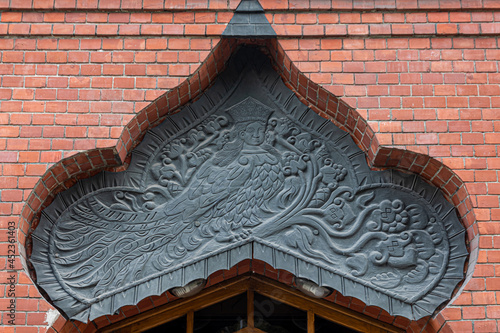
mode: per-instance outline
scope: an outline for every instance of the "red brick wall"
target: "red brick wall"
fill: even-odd
[[[353,108],[316,109],[354,134],[373,166],[392,166],[416,172],[443,189],[456,206],[467,229],[471,256],[468,268],[468,279],[455,300],[436,316],[412,323],[364,305],[353,299],[334,294],[332,300],[409,330],[494,332],[500,327],[500,235],[499,187],[498,183],[500,130],[500,79],[499,68],[500,2],[496,0],[260,0],[278,36],[278,62],[289,85],[312,104],[322,98],[314,82]],[[36,227],[37,215],[56,192],[72,184],[74,180],[121,163],[140,135],[166,112],[198,94],[213,78],[234,45],[220,40],[220,36],[239,1],[213,0],[100,0],[0,0],[0,75],[0,271],[0,283],[7,283],[0,290],[1,323],[8,331],[29,332],[92,330],[124,316],[102,318],[89,325],[74,325],[61,318],[49,330],[45,314],[52,307],[43,300],[29,278],[21,260],[30,249],[26,238],[31,227]],[[17,242],[15,267],[16,325],[8,325],[9,285],[8,245],[11,239]],[[144,310],[161,301],[152,298],[124,311],[127,316]],[[294,65],[312,81],[305,87],[293,80]],[[252,269],[271,275],[273,269],[255,264]],[[11,220],[16,224],[16,239],[9,237],[8,230]],[[181,87],[173,90],[144,110],[152,101],[182,83]],[[250,269],[243,264],[239,271]]]

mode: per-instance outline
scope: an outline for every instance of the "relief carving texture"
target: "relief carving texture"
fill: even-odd
[[[38,283],[49,295],[53,303],[71,318],[84,321],[115,312],[124,305],[135,304],[144,298],[207,276],[220,269],[228,269],[243,259],[256,258],[305,278],[386,310],[391,314],[416,319],[432,314],[439,305],[450,298],[453,290],[463,277],[463,267],[467,256],[463,229],[451,204],[447,202],[438,190],[418,177],[393,171],[370,171],[363,153],[346,133],[308,108],[286,87],[265,56],[252,48],[244,48],[236,54],[211,88],[197,101],[187,106],[147,134],[142,142],[133,152],[131,164],[126,172],[116,173],[105,172],[83,181],[62,194],[43,212],[40,224],[33,234],[34,245],[31,260],[36,270]]]

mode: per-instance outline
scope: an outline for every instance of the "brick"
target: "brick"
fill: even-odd
[[[123,35],[130,36],[139,35],[140,33],[140,25],[120,25],[119,28],[119,35]]]
[[[429,23],[430,22],[438,23],[441,22],[448,22],[449,20],[449,13],[443,12],[429,12],[427,15]]]
[[[15,42],[14,49],[19,50],[34,50],[36,47],[36,40],[30,39],[16,39]]]
[[[391,27],[392,34],[395,35],[413,35],[414,32],[413,25],[407,24],[393,24]]]
[[[10,76],[6,76],[2,78],[2,86],[5,87],[22,87],[23,85],[23,79],[22,77]],[[27,84],[29,85],[33,79],[34,78],[26,78]]]
[[[134,78],[115,78],[113,87],[115,88],[124,89],[129,89],[134,88],[135,81]]]
[[[67,58],[68,54],[67,52],[47,52],[46,54],[46,58],[48,63],[63,63],[67,62]]]
[[[495,318],[500,319],[500,306],[495,305],[491,305],[486,307],[487,317],[490,318]]]
[[[122,91],[120,90],[104,90],[102,91],[101,92],[101,99],[105,101],[110,100],[121,100],[122,98]]]
[[[436,27],[437,34],[442,34],[446,35],[453,34],[457,34],[458,32],[458,28],[457,24],[437,24]]]
[[[302,34],[304,37],[307,36],[321,36],[325,35],[325,29],[323,26],[319,26],[313,25],[311,26],[304,26],[302,29]]]
[[[317,22],[317,15],[313,13],[308,13],[306,14],[296,14],[296,15],[295,19],[297,24],[316,24]]]
[[[414,31],[416,35],[420,34],[425,35],[431,35],[436,33],[436,25],[432,24],[416,24],[418,25],[414,25]]]
[[[87,49],[91,50],[95,50],[100,49],[102,44],[102,40],[100,39],[82,39],[80,42],[80,46],[82,50]]]
[[[168,70],[170,75],[179,76],[185,76],[189,75],[189,67],[186,65],[168,65]]]
[[[485,317],[485,308],[483,307],[464,307],[463,310],[463,319],[484,319]]]
[[[387,65],[387,72],[406,72],[408,71],[408,67],[406,62],[388,62]]]
[[[142,0],[122,0],[121,7],[123,9],[141,9],[143,4]]]
[[[387,68],[385,63],[383,62],[366,62],[365,64],[365,68],[366,72],[377,72],[382,73],[387,71]]]
[[[81,90],[80,93],[80,100],[99,100],[100,98],[100,91],[98,90]]]
[[[493,208],[493,207],[498,208],[499,204],[498,196],[478,196],[477,199],[477,203],[478,207],[482,207],[482,208],[486,207]],[[500,286],[500,284],[497,285]]]
[[[318,14],[318,23],[321,24],[334,24],[339,23],[339,15],[335,13],[322,13]],[[288,23],[294,23],[293,21],[291,22],[285,22]],[[276,19],[276,14],[275,16],[275,21]],[[284,14],[287,15],[291,15],[289,14]]]
[[[1,18],[1,22],[21,22],[23,13],[21,12],[3,12]]]
[[[42,77],[28,77],[26,78],[25,79],[25,87],[30,88],[39,87],[37,88],[44,87],[45,87],[46,83],[46,78]],[[3,83],[4,87],[6,85],[4,81]],[[8,79],[6,78],[5,78],[3,79]]]
[[[159,0],[144,0],[143,3],[143,8],[146,9],[163,9],[164,4],[163,1]]]
[[[147,39],[146,42],[146,49],[155,49],[162,50],[166,49],[167,45],[167,40],[165,39]]]
[[[64,10],[75,9],[76,7],[76,0],[55,0],[54,7],[56,9],[60,9]]]
[[[377,25],[371,24],[369,27],[370,35],[388,35],[392,34],[391,26],[389,25]]]
[[[479,332],[484,333],[493,332],[497,331],[497,325],[496,321],[488,320],[490,321],[478,321],[474,322],[474,332]]]
[[[86,21],[86,13],[81,13],[69,12],[71,13],[66,13],[66,22],[77,23],[85,23]],[[69,0],[71,1],[73,0]]]
[[[78,98],[78,90],[74,89],[61,89],[57,90],[57,99],[60,100],[77,100]]]
[[[65,39],[61,39],[60,41],[59,39],[59,49],[62,50],[75,50],[79,49],[80,41],[78,40]]]
[[[21,99],[19,100],[33,99],[34,97],[34,90],[32,89],[17,89],[13,91],[13,99]]]
[[[69,36],[73,35],[74,31],[74,27],[73,25],[65,24],[54,24],[52,28],[52,34],[55,35],[69,35]]]
[[[480,33],[480,25],[478,24],[459,24],[458,26],[458,30],[460,34],[468,34],[475,35]]]
[[[9,52],[3,52],[2,57],[3,62],[23,62],[24,55],[23,52],[19,52],[13,51],[12,52],[8,51]]]
[[[152,22],[155,23],[173,23],[173,14],[171,13],[153,13],[152,16]]]
[[[349,24],[347,27],[348,34],[351,35],[368,35],[369,32],[368,27],[369,26],[360,24],[359,25],[353,24]]]
[[[500,23],[482,23],[480,24],[481,34],[485,35],[492,34],[498,34],[500,31]]]
[[[495,294],[492,292],[478,292],[472,294],[473,302],[474,305],[487,304],[495,304]]]
[[[134,65],[130,64],[125,66],[125,75],[136,76],[141,75],[146,75],[146,65]]]
[[[340,62],[329,62],[323,61],[325,62],[321,62],[321,71],[326,72],[342,72],[342,63]],[[352,77],[352,75],[349,76]]]

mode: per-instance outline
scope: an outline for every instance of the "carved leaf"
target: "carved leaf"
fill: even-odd
[[[380,287],[382,287],[388,289],[392,289],[398,287],[401,282],[401,276],[398,275],[392,272],[387,272],[389,273],[381,273],[376,275],[371,281],[374,284]]]
[[[366,255],[362,254],[355,254],[346,259],[346,263],[349,268],[351,269],[351,273],[355,276],[361,276],[365,274],[367,272],[368,268],[368,261]]]
[[[423,260],[419,260],[417,265],[416,268],[409,272],[404,278],[405,281],[412,284],[418,283],[424,280],[427,276],[429,271],[428,267],[428,263]]]
[[[317,208],[318,207],[322,206],[328,199],[330,197],[331,191],[328,187],[323,187],[318,190],[313,197],[310,202],[309,207]]]
[[[435,252],[435,247],[432,239],[430,235],[425,231],[412,231],[412,234],[414,242],[418,251],[419,258],[427,260],[433,256]]]

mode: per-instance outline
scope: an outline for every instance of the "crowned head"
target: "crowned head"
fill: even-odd
[[[268,120],[273,111],[272,109],[262,103],[251,97],[247,97],[247,98],[229,108],[227,111],[231,116],[235,123],[248,122],[253,122],[257,121],[267,123]]]
[[[247,146],[257,146],[263,143],[265,138],[266,124],[272,112],[270,108],[251,97],[249,97],[230,108],[228,112],[231,116],[236,124],[237,135]]]

